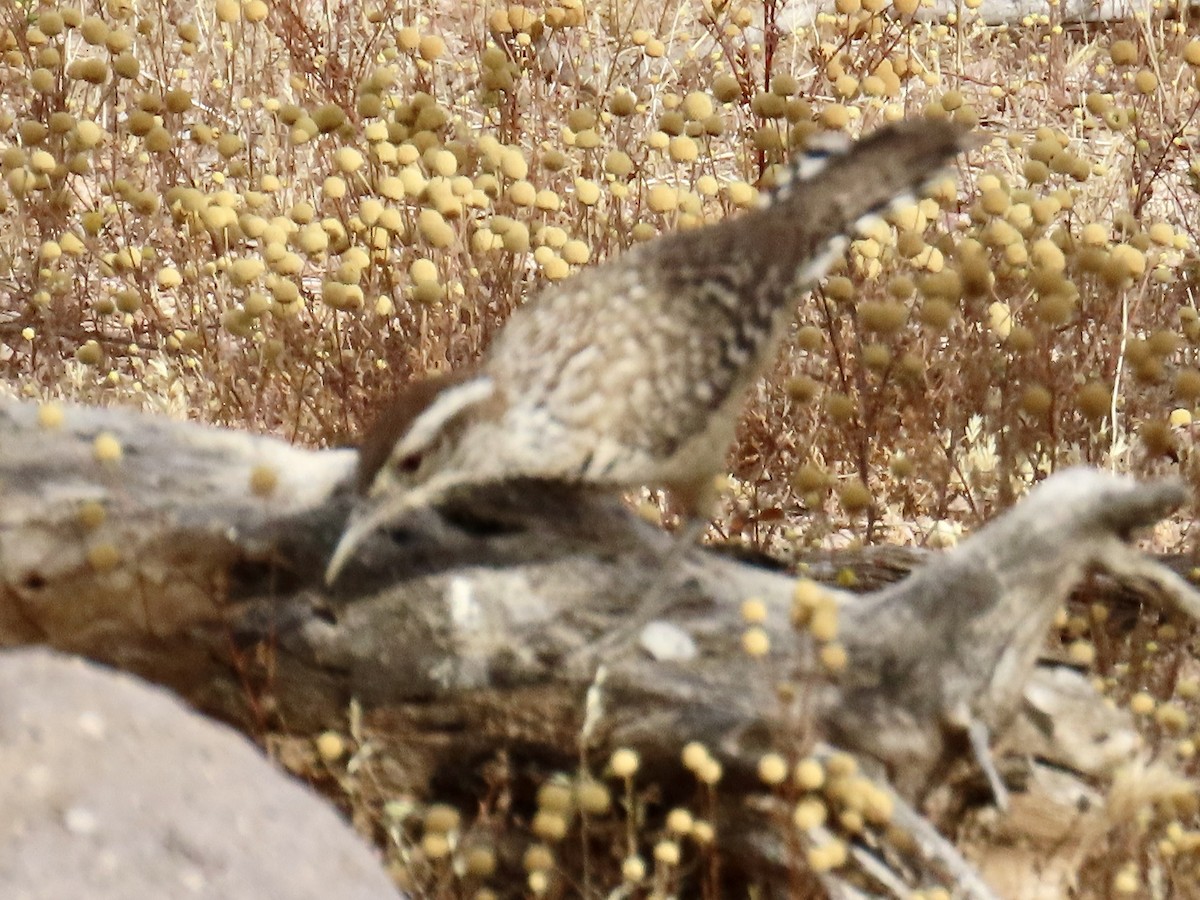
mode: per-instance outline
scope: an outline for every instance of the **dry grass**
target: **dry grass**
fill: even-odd
[[[798,308],[797,327],[772,377],[757,394],[731,462],[730,505],[716,527],[725,537],[772,548],[885,540],[941,543],[1004,508],[1044,473],[1076,461],[1145,473],[1173,470],[1200,486],[1191,425],[1200,397],[1200,318],[1194,302],[1200,165],[1190,157],[1200,99],[1196,29],[1166,4],[1149,18],[1101,28],[1034,19],[1010,28],[983,28],[966,2],[961,23],[918,24],[913,0],[837,0],[835,12],[807,21],[777,3],[546,0],[528,5],[370,0],[300,4],[296,0],[22,5],[0,0],[0,380],[22,397],[119,403],[326,444],[354,435],[372,405],[405,378],[472,360],[510,309],[544,284],[656,234],[734,215],[791,149],[820,128],[859,130],[922,112],[980,123],[995,139],[963,166],[959,184],[856,243],[844,268]],[[1190,635],[1174,631],[1135,646],[1141,631],[1094,664],[1120,701],[1150,690],[1147,731],[1190,772],[1196,681],[1184,656]],[[1128,860],[1140,874],[1167,841],[1167,820],[1140,832]],[[1064,641],[1086,662],[1096,621],[1064,618]],[[1160,532],[1160,545],[1183,546],[1187,522]],[[1108,862],[1095,883],[1114,883],[1125,858]],[[1185,716],[1182,726],[1154,721],[1171,703]],[[433,894],[456,897],[453,878]]]

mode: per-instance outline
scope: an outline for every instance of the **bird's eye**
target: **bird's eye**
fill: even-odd
[[[411,453],[395,462],[394,467],[398,473],[406,475],[414,475],[419,469],[422,457],[419,453]]]

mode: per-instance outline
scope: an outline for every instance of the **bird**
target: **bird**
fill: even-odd
[[[713,224],[659,236],[549,286],[515,310],[496,335],[474,371],[436,383],[421,395],[419,409],[408,405],[402,434],[391,434],[386,460],[374,466],[365,495],[351,515],[326,568],[329,585],[371,533],[472,487],[521,480],[566,483],[617,491],[646,486],[667,489],[690,521],[704,522],[747,392],[769,364],[793,317],[797,298],[813,288],[867,221],[909,202],[946,173],[956,155],[974,145],[970,129],[947,120],[910,119],[884,126],[854,142],[836,132],[814,142],[785,168],[757,207]]]

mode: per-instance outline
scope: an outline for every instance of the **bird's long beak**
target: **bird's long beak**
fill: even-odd
[[[352,512],[327,566],[325,574],[325,584],[331,586],[344,568],[371,534],[393,520],[400,517],[412,508],[412,504],[406,496],[398,497],[382,497],[369,505]]]
[[[403,520],[428,503],[431,496],[436,496],[440,483],[435,481],[431,484],[401,493],[394,493],[376,488],[379,492],[363,501],[361,506],[350,514],[345,528],[335,547],[325,572],[325,582],[328,587],[334,583],[345,566],[353,557],[372,533],[391,523]]]
[[[352,512],[327,565],[324,578],[326,586],[332,586],[346,564],[354,555],[365,540],[383,522],[376,516],[379,507],[370,510]]]

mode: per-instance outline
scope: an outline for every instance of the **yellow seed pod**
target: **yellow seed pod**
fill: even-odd
[[[55,89],[56,83],[55,77],[53,73],[47,69],[43,68],[36,68],[29,76],[29,83],[33,90],[44,95],[50,93]]]
[[[310,116],[304,115],[299,118],[292,127],[289,132],[289,139],[296,144],[304,144],[316,137],[320,130],[316,122]]]
[[[752,205],[757,201],[758,195],[757,189],[745,182],[738,181],[727,184],[726,191],[730,201],[736,206],[744,208]]]
[[[830,643],[821,647],[818,654],[822,665],[826,670],[834,673],[844,671],[848,664],[848,654],[844,646],[839,643]]]
[[[446,835],[455,832],[461,825],[461,816],[458,810],[448,804],[430,804],[425,813],[423,824],[425,831]]]
[[[400,172],[398,176],[402,184],[405,193],[409,196],[418,196],[423,193],[428,182],[424,176],[415,165],[407,165]]]
[[[692,138],[681,135],[671,139],[669,145],[669,155],[673,161],[681,163],[694,163],[699,157],[699,148],[696,142]]]
[[[586,206],[591,206],[597,203],[600,196],[600,188],[595,182],[582,178],[576,178],[574,186],[575,188],[575,197],[578,202]]]
[[[847,73],[843,73],[836,78],[833,86],[835,95],[840,98],[844,99],[848,99],[854,96],[858,92],[860,85],[859,79]]]
[[[123,454],[123,449],[117,438],[109,432],[100,432],[93,441],[93,456],[99,463],[115,463],[121,461]]]
[[[276,279],[270,286],[272,298],[285,309],[293,305],[300,306],[298,302],[301,298],[298,287],[294,282],[283,279]]]
[[[938,331],[945,330],[953,319],[957,311],[952,303],[942,297],[933,296],[928,298],[922,303],[919,314],[920,321],[926,326]]]
[[[144,143],[147,150],[154,153],[162,153],[170,150],[173,144],[173,139],[167,129],[160,125],[154,125],[146,134],[144,138]]]
[[[58,10],[52,8],[48,9],[43,9],[39,14],[37,20],[37,27],[43,34],[52,37],[56,36],[64,31],[66,24],[63,16]]]
[[[835,640],[838,634],[839,626],[839,618],[837,605],[828,594],[823,594],[819,602],[812,609],[809,615],[807,627],[809,631],[815,639],[821,642],[829,642]],[[868,504],[870,499],[868,495]]]
[[[505,250],[516,253],[527,252],[530,248],[530,236],[528,227],[523,222],[513,222],[502,234],[502,245]]]
[[[573,145],[579,149],[588,150],[595,149],[601,145],[603,141],[599,133],[596,129],[585,129],[576,134],[574,138]]]
[[[444,39],[437,35],[422,35],[419,40],[417,49],[421,58],[428,62],[432,62],[442,57],[446,51],[446,45]]]
[[[259,258],[241,258],[232,262],[227,272],[229,279],[235,286],[242,287],[246,286],[263,275],[265,271],[265,263]]]
[[[445,178],[455,176],[458,170],[458,159],[452,151],[444,149],[440,149],[428,154],[426,159],[427,167],[431,174]]]
[[[549,212],[557,212],[561,207],[561,200],[559,196],[554,190],[544,189],[537,192],[534,204],[537,209]]]
[[[305,254],[312,255],[318,255],[323,253],[327,250],[329,243],[329,235],[316,223],[307,223],[299,230],[296,237],[296,243]]]
[[[99,145],[106,133],[98,124],[90,120],[82,119],[76,123],[73,138],[73,144],[81,149],[91,149]]]
[[[1001,187],[997,186],[985,189],[982,193],[980,199],[980,208],[990,216],[997,216],[1004,215],[1008,210],[1011,202],[1008,192]]]
[[[1113,42],[1110,46],[1109,57],[1114,64],[1119,66],[1130,65],[1136,62],[1138,54],[1136,45],[1132,41],[1121,39]]]
[[[567,233],[562,229],[556,226],[545,226],[537,232],[537,241],[549,248],[560,249],[567,243],[568,239]]]
[[[550,251],[550,256],[541,264],[543,273],[549,280],[554,281],[562,280],[570,275],[571,270],[567,262]]]
[[[23,197],[33,190],[38,177],[30,172],[25,172],[25,169],[14,169],[5,177],[5,182],[8,186],[8,190],[12,191],[14,197]]]
[[[309,223],[315,218],[316,211],[314,206],[310,203],[306,201],[298,201],[288,210],[288,217],[293,222],[301,225]]]
[[[406,188],[402,179],[396,176],[386,176],[378,180],[376,187],[377,193],[384,198],[391,200],[402,200],[407,194]]]
[[[806,831],[818,828],[824,825],[827,818],[827,809],[824,803],[816,798],[809,798],[799,802],[793,810],[793,823],[797,828]]]
[[[267,4],[262,0],[247,0],[243,7],[243,13],[248,22],[255,23],[259,23],[265,20],[269,11]]]
[[[206,228],[213,232],[221,232],[236,226],[237,222],[237,214],[232,210],[215,204],[206,208],[201,212],[200,217]]]
[[[1142,251],[1126,243],[1122,243],[1114,246],[1111,250],[1111,261],[1126,273],[1127,277],[1134,278],[1141,277],[1146,271],[1146,258]]]
[[[140,64],[136,57],[130,52],[126,51],[117,55],[112,61],[112,66],[115,73],[119,76],[123,78],[132,80],[137,78],[140,72]]]
[[[705,93],[698,91],[693,91],[686,95],[680,107],[687,118],[693,121],[701,121],[714,114],[714,106],[711,97]]]
[[[856,307],[860,323],[866,330],[880,334],[889,334],[894,333],[904,326],[908,318],[908,308],[904,303],[895,301],[881,301],[867,300],[859,303]]]
[[[1013,319],[1011,309],[1008,304],[1002,301],[996,301],[988,306],[988,327],[993,334],[1002,341],[1007,339],[1011,333],[1013,325]]]
[[[380,218],[384,209],[383,203],[378,199],[374,197],[369,197],[363,199],[359,206],[358,215],[365,226],[370,227],[376,225]]]
[[[1051,392],[1043,386],[1034,384],[1027,387],[1022,391],[1019,402],[1022,410],[1032,416],[1040,418],[1046,416],[1052,408],[1053,396]]]
[[[315,747],[321,760],[327,764],[335,763],[347,753],[348,747],[344,738],[335,731],[329,730],[322,733],[316,738]]]
[[[647,195],[647,204],[652,211],[660,213],[668,213],[674,211],[678,205],[678,193],[675,188],[665,184],[657,184],[651,187]]]
[[[220,22],[230,24],[238,21],[241,17],[241,7],[238,0],[216,0],[215,7],[216,16]]]
[[[505,147],[501,155],[500,168],[505,177],[515,180],[525,179],[528,174],[528,163],[518,148],[512,147]]]
[[[436,248],[446,248],[453,244],[455,237],[455,231],[437,210],[425,209],[418,214],[418,231],[426,242]]]
[[[347,310],[360,309],[364,303],[364,293],[359,285],[347,285],[335,280],[327,280],[322,283],[322,299],[327,305],[339,310]]]
[[[535,187],[529,182],[525,180],[519,180],[513,182],[509,187],[507,192],[510,200],[518,206],[531,206],[535,203],[537,193]]]
[[[120,550],[112,543],[106,541],[97,543],[89,548],[86,555],[89,566],[96,572],[101,573],[112,571],[120,564],[122,558]]]
[[[127,127],[130,132],[136,136],[143,137],[156,125],[156,119],[154,115],[144,110],[133,110],[129,115],[127,122]]]
[[[86,252],[86,246],[80,238],[72,232],[66,232],[61,235],[58,243],[62,250],[64,252],[71,256],[79,256]]]
[[[1094,382],[1081,386],[1076,396],[1076,406],[1085,419],[1094,421],[1102,419],[1109,414],[1111,403],[1111,389],[1105,384]]]
[[[1150,69],[1143,69],[1137,73],[1134,80],[1134,84],[1137,90],[1143,94],[1152,94],[1157,90],[1159,83],[1157,76]]]
[[[622,151],[614,150],[608,153],[605,159],[604,168],[606,172],[618,178],[626,178],[633,172],[633,163],[629,155]]]
[[[340,147],[335,152],[333,157],[335,165],[339,171],[349,174],[358,171],[363,165],[365,161],[361,152],[352,147]]]
[[[270,297],[258,291],[252,291],[248,295],[243,305],[246,314],[253,318],[261,317],[264,314],[271,308],[272,302]]]
[[[114,304],[116,309],[122,313],[131,314],[140,310],[142,305],[142,299],[140,293],[134,289],[124,289],[117,292],[114,296]]]
[[[68,75],[91,84],[102,84],[107,80],[109,72],[108,67],[103,60],[93,57],[76,60],[68,70]]]
[[[1079,233],[1081,242],[1086,246],[1094,246],[1098,247],[1103,246],[1107,243],[1109,234],[1107,227],[1099,223],[1093,222],[1085,225]]]
[[[378,162],[386,166],[393,166],[397,164],[400,156],[398,148],[390,142],[384,141],[375,143],[371,147],[371,153]]]
[[[639,755],[634,751],[623,747],[613,752],[610,758],[609,766],[615,776],[622,779],[629,779],[636,773],[640,765]]]
[[[1131,711],[1138,715],[1148,715],[1154,712],[1157,704],[1153,696],[1146,692],[1142,691],[1135,694],[1130,698],[1129,705]]]
[[[82,503],[76,513],[78,523],[85,531],[93,531],[102,526],[107,519],[107,511],[103,503],[97,500],[87,500]]]
[[[1184,47],[1182,55],[1185,61],[1189,66],[1196,67],[1200,66],[1200,40],[1194,39],[1188,42]]]
[[[1162,246],[1169,247],[1173,245],[1175,237],[1174,231],[1171,225],[1165,222],[1156,222],[1151,225],[1148,230],[1148,236],[1153,242]]]
[[[572,265],[584,265],[590,260],[590,249],[587,244],[580,240],[569,240],[562,246],[561,253],[563,259],[568,263]]]
[[[327,176],[322,183],[322,193],[331,200],[338,200],[342,199],[346,196],[348,188],[345,180],[336,176]]]
[[[824,108],[819,115],[819,122],[825,128],[831,130],[840,130],[845,128],[849,124],[850,113],[847,107],[841,104],[832,104]]]
[[[393,235],[403,235],[406,231],[405,223],[399,211],[393,207],[385,207],[380,214],[377,224],[380,228]]]
[[[79,27],[80,33],[86,42],[93,46],[103,45],[107,38],[110,30],[106,21],[97,16],[88,16],[81,22]]]
[[[439,278],[437,267],[431,260],[424,258],[417,258],[410,266],[409,271],[410,277],[414,283],[437,283]]]
[[[1054,273],[1061,273],[1065,270],[1066,262],[1065,256],[1060,248],[1051,240],[1047,238],[1041,238],[1033,243],[1031,256],[1033,263],[1037,268]]]
[[[249,486],[252,494],[259,497],[267,497],[274,493],[278,485],[279,479],[278,471],[272,466],[265,464],[256,465],[251,471],[249,479]]]
[[[841,486],[837,493],[840,504],[847,512],[852,514],[864,511],[872,505],[873,498],[869,489],[862,481],[856,479]]]
[[[421,35],[416,27],[408,26],[397,30],[395,37],[397,46],[402,50],[408,52],[416,50],[419,44]]]
[[[346,115],[344,110],[338,105],[334,103],[325,103],[318,107],[312,114],[312,119],[321,134],[328,134],[342,127],[346,122]]]
[[[810,847],[806,853],[806,859],[811,870],[817,873],[822,873],[832,871],[844,865],[848,857],[846,846],[842,841],[835,838],[823,843]]]
[[[29,156],[29,167],[34,173],[43,174],[53,173],[57,166],[57,162],[51,154],[44,150],[36,150]]]

